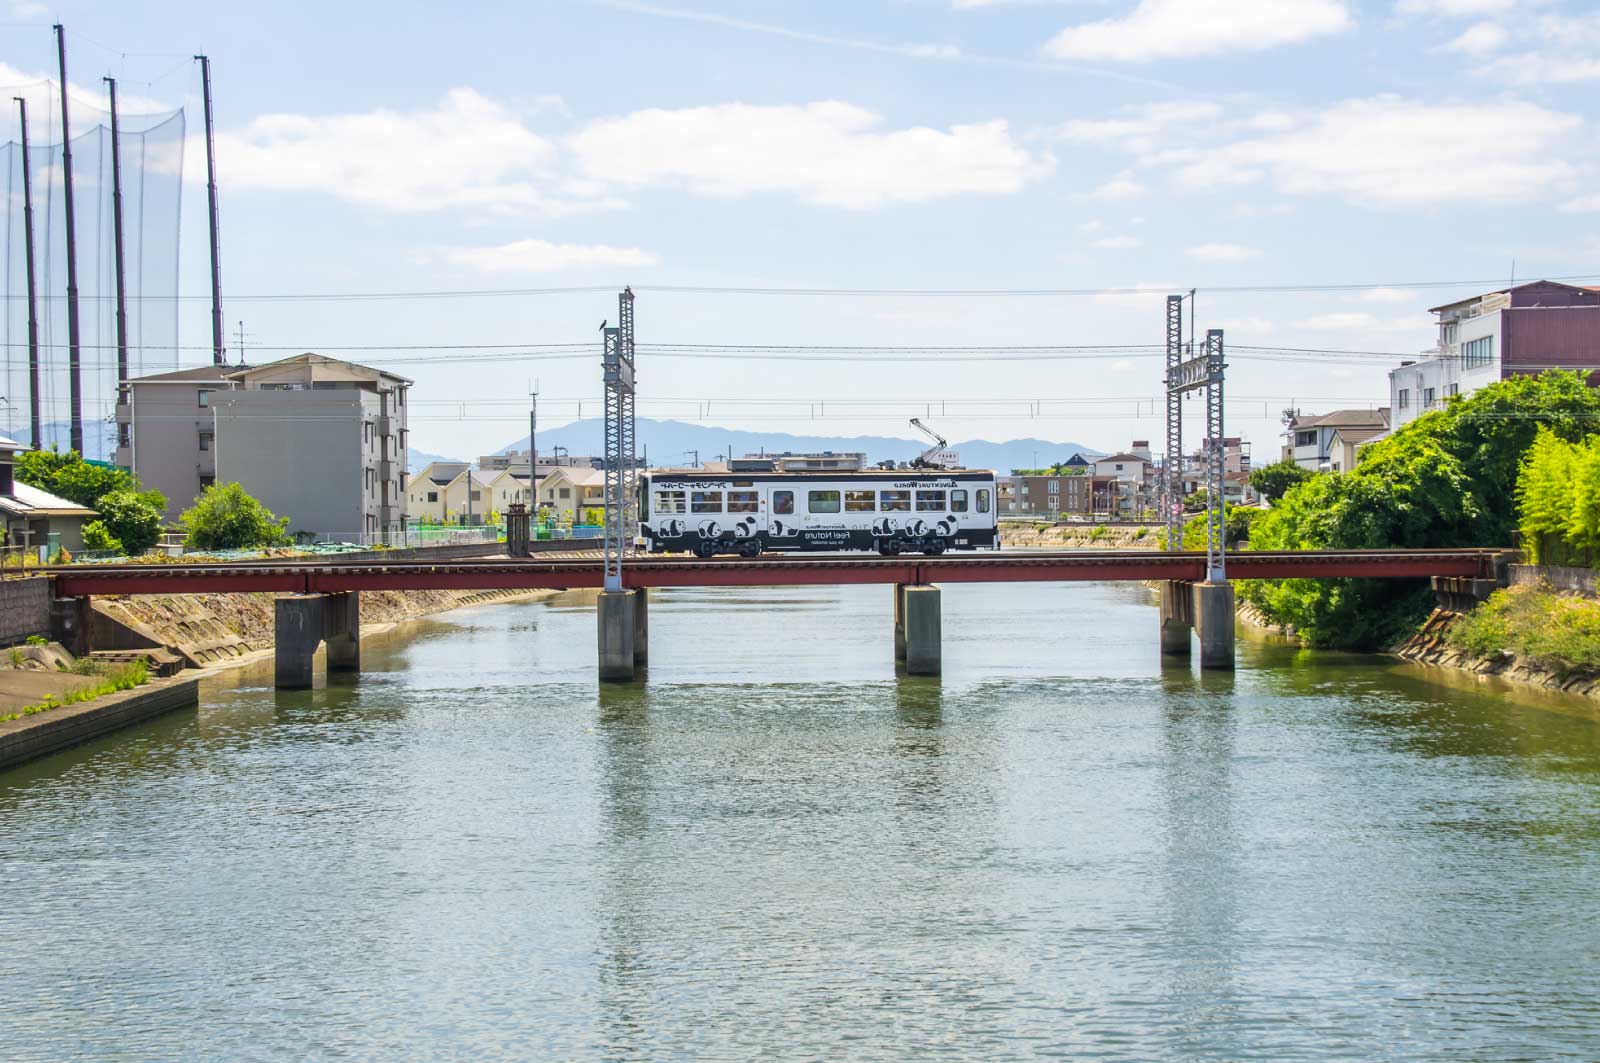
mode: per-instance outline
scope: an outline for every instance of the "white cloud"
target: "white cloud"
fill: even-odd
[[[1397,9],[1401,14],[1414,14],[1456,17],[1469,17],[1501,14],[1510,6],[1514,6],[1515,0],[1400,0]]]
[[[424,255],[485,273],[511,273],[550,272],[574,268],[620,266],[625,267],[648,267],[658,264],[658,256],[640,249],[595,245],[556,244],[540,239],[525,239],[497,246],[446,248]]]
[[[1413,301],[1418,297],[1413,293],[1405,290],[1390,288],[1375,288],[1361,292],[1358,297],[1362,301],[1372,303],[1389,304],[1404,303]]]
[[[1108,250],[1124,250],[1137,248],[1142,246],[1143,241],[1137,237],[1126,235],[1118,235],[1095,240],[1091,245],[1097,248]]]
[[[1561,204],[1559,209],[1568,213],[1587,213],[1600,212],[1600,195],[1587,195],[1574,198]]]
[[[1053,167],[1053,159],[1029,152],[1014,141],[1004,120],[955,126],[942,130],[926,127],[884,130],[882,116],[839,100],[797,106],[760,106],[737,103],[672,110],[650,109],[589,124],[571,140],[580,166],[593,179],[637,186],[682,185],[699,194],[728,198],[766,192],[791,193],[816,204],[861,209],[899,202],[922,202],[964,194],[1011,194]]]
[[[1144,186],[1134,179],[1129,171],[1125,171],[1096,187],[1090,194],[1097,199],[1112,201],[1136,198],[1144,194],[1146,190]]]
[[[466,87],[450,90],[436,106],[410,111],[376,110],[363,113],[316,116],[292,114],[264,115],[237,129],[219,133],[217,153],[224,180],[233,186],[326,192],[357,203],[405,212],[464,207],[560,213],[619,205],[559,179],[557,146],[533,131],[513,110]]]
[[[1475,56],[1482,56],[1498,50],[1506,44],[1510,36],[1507,30],[1498,24],[1491,22],[1480,22],[1471,26],[1455,38],[1443,46],[1443,50]]]
[[[52,118],[59,124],[59,97],[58,84],[51,73],[24,71],[0,61],[0,86],[8,86],[3,95],[6,105],[1,111],[0,128],[13,138],[17,119],[17,108],[11,97],[20,95],[28,102],[30,139],[58,139],[58,130],[41,135],[34,130],[44,130]],[[106,87],[102,82],[90,87],[69,79],[69,107],[75,136],[97,124],[110,121],[104,117],[109,105]],[[137,127],[137,115],[170,113],[176,107],[161,100],[128,92],[119,81],[118,103],[120,119]]]
[[[1229,243],[1207,243],[1188,248],[1185,253],[1190,257],[1200,261],[1215,262],[1239,262],[1260,256],[1259,250],[1241,245]]]
[[[1321,331],[1332,331],[1348,329],[1369,329],[1379,326],[1379,320],[1370,313],[1354,311],[1346,311],[1315,315],[1297,323],[1299,327]]]
[[[1067,142],[1119,146],[1141,152],[1155,148],[1159,136],[1170,129],[1194,123],[1210,123],[1221,117],[1221,105],[1205,101],[1188,101],[1178,100],[1123,108],[1122,117],[1088,120],[1069,120],[1050,131],[1050,136]]]
[[[1138,61],[1264,50],[1350,29],[1355,24],[1343,0],[1141,0],[1129,14],[1066,28],[1044,46],[1045,54],[1058,59]]]
[[[11,17],[20,20],[25,20],[47,16],[48,8],[45,4],[36,2],[32,0],[13,0],[10,6]]]
[[[1283,191],[1299,195],[1339,195],[1357,202],[1390,207],[1508,201],[1561,186],[1573,179],[1575,169],[1560,156],[1563,143],[1583,123],[1579,117],[1517,102],[1474,105],[1421,103],[1387,96],[1337,103],[1298,129],[1281,135],[1242,140],[1187,154],[1177,170],[1180,181],[1196,188],[1249,183],[1268,177]],[[1492,154],[1480,150],[1485,142],[1498,145]],[[1472,137],[1460,136],[1463,129],[1472,129]]]

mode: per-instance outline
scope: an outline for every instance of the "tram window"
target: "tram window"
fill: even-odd
[[[820,513],[840,513],[840,491],[809,491],[808,496],[808,512],[813,514]]]
[[[875,491],[868,490],[864,491],[844,491],[844,508],[846,512],[875,512]]]
[[[794,491],[774,491],[772,497],[773,513],[777,515],[790,515],[794,513]]]
[[[656,495],[656,511],[662,515],[684,514],[685,510],[686,495],[685,491],[658,491]]]
[[[692,491],[691,496],[691,513],[723,513],[723,493],[719,491]]]
[[[758,498],[758,493],[754,491],[735,490],[728,492],[728,513],[754,513],[759,511]]]
[[[988,513],[990,510],[990,489],[978,489],[976,495],[976,502],[977,512],[982,513]]]
[[[968,511],[968,492],[964,489],[953,489],[950,493],[950,511],[956,513],[963,513]]]
[[[916,494],[916,509],[920,512],[941,512],[945,510],[946,492],[942,490],[918,490]]]
[[[880,510],[886,512],[902,512],[911,510],[911,492],[903,490],[887,490],[879,492]]]

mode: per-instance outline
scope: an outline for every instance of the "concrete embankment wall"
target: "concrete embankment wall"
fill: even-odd
[[[0,723],[0,770],[52,753],[161,714],[197,705],[199,676],[190,674],[166,679],[157,679],[137,688],[105,695],[91,701],[65,706],[18,720]]]
[[[0,580],[0,647],[23,643],[31,635],[48,636],[50,632],[50,589],[48,578],[36,576]]]

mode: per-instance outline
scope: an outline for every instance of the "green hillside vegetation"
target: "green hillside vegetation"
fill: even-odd
[[[1575,444],[1600,426],[1600,396],[1575,372],[1548,372],[1537,377],[1518,377],[1493,383],[1469,396],[1449,399],[1444,408],[1424,414],[1367,448],[1357,467],[1345,473],[1320,473],[1288,489],[1282,498],[1253,522],[1248,536],[1255,549],[1348,549],[1397,547],[1510,546],[1517,523],[1517,491],[1525,454],[1543,437]],[[1241,583],[1241,595],[1275,622],[1292,624],[1309,644],[1322,647],[1373,648],[1393,643],[1413,629],[1433,606],[1426,581],[1287,580]]]

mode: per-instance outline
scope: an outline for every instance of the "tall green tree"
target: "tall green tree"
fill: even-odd
[[[180,520],[186,532],[185,548],[195,550],[241,549],[286,545],[291,541],[287,533],[290,517],[278,518],[258,500],[246,493],[238,483],[207,486],[192,507],[181,514]]]
[[[86,461],[75,451],[51,451],[25,451],[16,455],[15,472],[17,480],[99,512],[101,528],[94,533],[98,542],[114,542],[118,545],[98,548],[122,550],[130,554],[141,554],[159,539],[166,499],[159,491],[141,489],[133,477],[121,468]]]
[[[1249,476],[1249,485],[1261,496],[1275,502],[1283,498],[1291,488],[1317,475],[1287,457],[1279,461],[1253,470]]]

